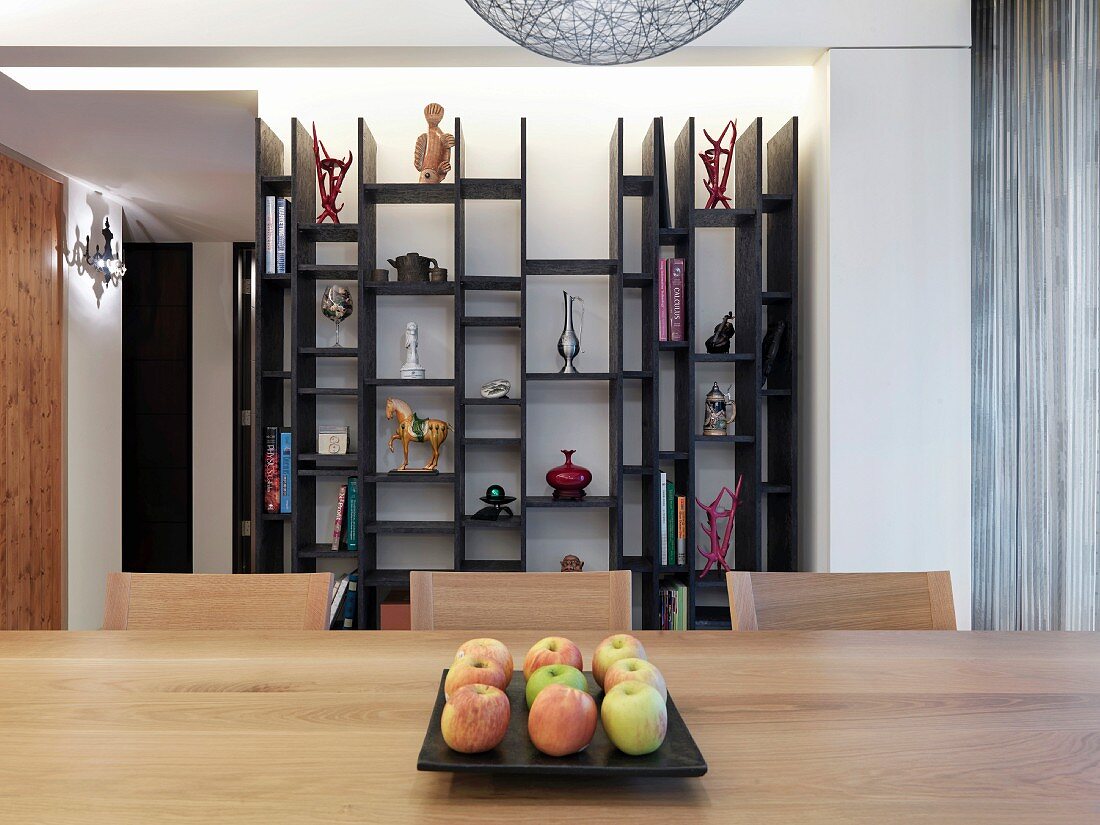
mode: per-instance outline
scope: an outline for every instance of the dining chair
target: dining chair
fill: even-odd
[[[108,578],[103,630],[327,630],[333,583],[332,573],[227,575],[110,573]]]
[[[631,573],[627,571],[553,573],[494,573],[414,571],[410,574],[412,630],[447,630],[506,629],[557,631],[580,630],[631,630],[632,623]]]
[[[949,572],[875,573],[802,573],[733,571],[726,574],[732,626],[736,630],[957,630]]]

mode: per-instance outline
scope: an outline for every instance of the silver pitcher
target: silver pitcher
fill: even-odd
[[[579,372],[572,363],[581,350],[580,339],[574,329],[573,320],[573,301],[580,301],[583,308],[583,299],[563,291],[565,312],[564,328],[558,340],[557,349],[560,356],[565,360],[565,364],[559,372],[575,374]]]

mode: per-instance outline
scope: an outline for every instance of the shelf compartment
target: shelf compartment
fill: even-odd
[[[789,303],[792,299],[792,293],[789,291],[766,291],[761,293],[761,299],[763,304],[776,304]]]
[[[688,566],[684,564],[671,565],[663,564],[658,568],[658,573],[662,575],[681,575],[690,572]]]
[[[299,349],[299,355],[306,356],[332,358],[354,358],[358,356],[358,350],[354,347],[304,347]]]
[[[461,183],[461,191],[463,199],[478,200],[517,200],[521,198],[522,184],[521,178],[462,178]]]
[[[525,274],[536,276],[558,275],[569,276],[613,274],[618,270],[618,261],[609,259],[531,259],[526,261],[525,268]]]
[[[474,397],[472,398],[466,398],[462,399],[462,403],[467,406],[522,406],[522,399],[516,398],[490,398]]]
[[[791,195],[771,194],[765,194],[762,196],[763,204],[763,212],[767,214],[783,211],[791,207],[793,200]]]
[[[695,228],[730,228],[750,225],[756,217],[756,210],[749,208],[719,209],[695,209],[692,215]]]
[[[498,530],[521,529],[523,525],[521,516],[517,514],[510,518],[502,520],[494,521],[475,519],[471,516],[465,516],[463,519],[464,526],[468,528],[481,529]],[[514,509],[519,509],[518,506]]]
[[[466,446],[481,447],[516,447],[520,446],[522,440],[518,437],[470,437],[462,439],[462,443]]]
[[[455,285],[454,281],[438,282],[412,282],[390,281],[382,282],[364,281],[364,287],[365,291],[381,295],[453,295],[455,291]]]
[[[601,373],[563,373],[554,372],[550,373],[528,373],[526,377],[528,381],[607,381],[612,379],[612,374],[607,372]]]
[[[551,496],[527,496],[523,502],[526,507],[539,508],[574,508],[579,509],[586,508],[593,509],[597,508],[612,509],[617,507],[617,499],[609,496],[597,496],[589,495],[584,498],[576,501],[555,499]]]
[[[299,462],[303,461],[313,463],[319,466],[334,467],[342,467],[352,469],[357,467],[358,458],[355,453],[335,454],[307,453],[299,454]]]
[[[341,280],[356,281],[359,276],[359,268],[355,265],[317,264],[298,264],[297,271],[300,278]]]
[[[317,396],[332,396],[357,397],[357,390],[354,388],[333,388],[327,387],[323,388],[311,387],[298,387],[298,395]]]
[[[692,359],[698,363],[719,363],[742,362],[753,362],[756,356],[752,353],[695,353]]]
[[[460,282],[463,289],[481,291],[520,291],[522,284],[522,278],[514,276],[476,276],[474,277],[464,277]]]
[[[737,435],[711,436],[700,434],[695,434],[693,438],[696,444],[751,444],[755,443],[755,436],[751,435]]]
[[[460,320],[463,327],[479,327],[514,328],[518,329],[522,327],[522,319],[518,316],[465,316]]]
[[[522,562],[517,559],[467,559],[463,561],[462,568],[463,572],[523,572]]]
[[[452,535],[455,531],[455,525],[453,521],[377,521],[365,523],[364,530],[367,534],[389,535]]]
[[[357,223],[344,223],[338,224],[326,223],[322,224],[312,223],[300,223],[298,227],[299,238],[315,242],[332,243],[340,242],[347,243],[357,243],[359,236],[359,228]],[[298,265],[301,271],[302,265]]]
[[[291,278],[289,273],[284,273],[270,274],[263,274],[260,278],[261,283],[265,283],[274,286],[289,287],[291,282]]]
[[[377,204],[447,204],[454,205],[456,197],[455,183],[422,184],[418,183],[367,183],[362,185],[363,202]]]
[[[627,197],[632,197],[643,196],[651,194],[653,190],[653,175],[624,175],[622,194]]]
[[[374,587],[398,587],[407,589],[409,584],[409,575],[411,571],[407,569],[378,569],[367,573],[360,578],[360,585]],[[433,572],[450,572],[453,568],[425,568],[421,567],[417,570],[429,570]]]
[[[356,476],[356,468],[352,467],[327,467],[305,468],[300,467],[297,473],[298,477],[329,478],[344,478]]]
[[[387,472],[377,472],[364,475],[364,482],[369,483],[453,483],[456,475],[452,472],[442,472],[434,474],[410,473],[391,474]]]
[[[653,567],[652,563],[648,558],[641,556],[624,555],[621,560],[622,562],[618,569],[646,573],[652,571]]]
[[[388,378],[366,378],[363,383],[369,386],[392,387],[453,387],[455,383],[454,378],[420,379]]]
[[[270,176],[261,176],[260,181],[263,195],[272,195],[286,197],[290,197],[292,190],[292,180],[290,175],[282,175]]]
[[[299,558],[309,558],[318,559],[322,558],[345,559],[356,559],[358,555],[357,551],[345,550],[332,551],[331,544],[314,544],[299,548],[297,554]]]

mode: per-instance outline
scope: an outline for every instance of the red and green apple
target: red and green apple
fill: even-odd
[[[577,645],[568,639],[557,636],[552,636],[540,640],[533,645],[526,654],[523,670],[525,679],[529,679],[532,673],[541,667],[553,664],[564,664],[569,665],[579,670],[583,670],[583,658]]]
[[[552,684],[563,684],[581,690],[587,691],[587,679],[580,670],[570,665],[562,664],[545,665],[533,672],[527,681],[525,691],[527,706],[531,707],[537,696],[543,689]]]
[[[592,671],[594,679],[600,687],[604,688],[604,676],[608,668],[616,661],[627,658],[647,659],[643,645],[637,638],[627,634],[616,634],[606,638],[597,646],[592,659]]]
[[[447,745],[454,750],[464,753],[479,753],[490,750],[499,745],[506,735],[510,719],[510,703],[506,694],[498,688],[481,684],[472,684],[458,688],[444,706],[441,718],[441,733]]]
[[[585,691],[562,684],[550,684],[540,691],[532,704],[528,717],[528,731],[532,744],[541,752],[550,756],[563,756],[579,752],[589,745],[596,729],[597,715],[595,700]]]
[[[603,690],[609,691],[616,685],[624,682],[635,681],[650,685],[659,692],[663,699],[667,701],[667,689],[665,680],[660,670],[649,661],[637,658],[627,658],[618,660],[609,666],[604,676]]]

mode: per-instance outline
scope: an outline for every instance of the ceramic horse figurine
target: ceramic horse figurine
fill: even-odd
[[[386,420],[392,420],[396,414],[398,422],[395,432],[389,439],[389,451],[394,453],[394,441],[400,439],[404,452],[404,460],[398,471],[407,471],[409,442],[427,442],[432,448],[432,457],[423,470],[436,472],[439,458],[439,449],[448,436],[450,426],[447,422],[437,419],[424,419],[417,417],[407,403],[391,396],[386,403]]]

